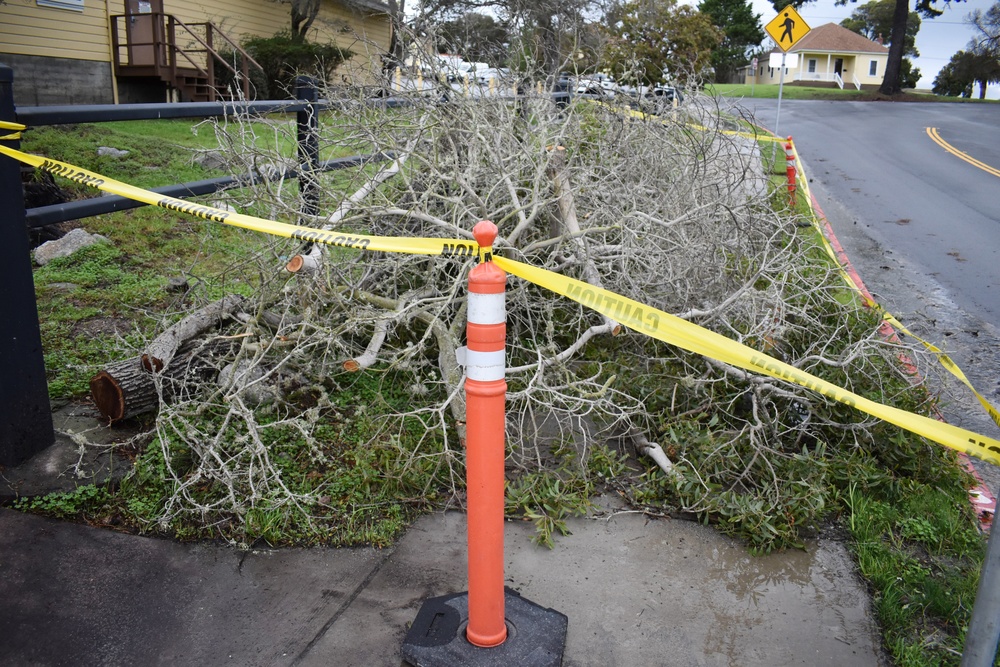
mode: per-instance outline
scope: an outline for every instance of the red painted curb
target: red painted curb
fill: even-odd
[[[957,454],[962,465],[979,482],[969,492],[969,498],[978,516],[981,530],[989,534],[996,511],[997,502],[972,464],[970,458],[962,451]],[[861,294],[873,303],[876,303],[842,247],[814,194],[810,190],[810,202],[820,224],[821,230],[833,249],[839,262],[854,282]],[[880,327],[880,333],[891,341],[899,341],[898,336],[894,328],[886,321]],[[900,359],[911,375],[918,378],[918,371],[910,359]],[[937,419],[945,421],[942,415],[936,414]]]

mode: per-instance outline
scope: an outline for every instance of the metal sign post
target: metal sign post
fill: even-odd
[[[807,35],[811,28],[792,6],[788,6],[765,26],[765,30],[774,41],[781,54],[779,78],[779,91],[777,111],[775,126],[773,130],[776,136],[780,136],[779,131],[780,112],[785,71],[787,66],[786,59],[787,51]],[[773,67],[775,54],[771,54],[772,59],[769,66]],[[795,66],[799,61],[796,55]]]
[[[776,136],[780,136],[779,131],[781,104],[783,93],[783,87],[786,64],[786,59],[787,53],[783,52],[781,54],[779,76],[779,91],[775,125],[773,131]]]
[[[986,554],[981,570],[979,583],[962,654],[961,667],[988,667],[994,664],[1000,639],[1000,534],[1000,528],[995,520],[988,541]]]

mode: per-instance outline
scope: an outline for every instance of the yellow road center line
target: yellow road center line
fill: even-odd
[[[956,148],[941,138],[938,132],[937,128],[929,127],[926,130],[927,135],[937,144],[947,152],[980,169],[994,176],[1000,178],[1000,169],[995,168],[972,157],[966,153]]]

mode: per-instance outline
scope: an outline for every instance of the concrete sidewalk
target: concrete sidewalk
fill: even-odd
[[[12,665],[302,665],[358,667],[401,665],[400,650],[408,627],[425,599],[466,590],[465,515],[460,513],[435,514],[418,520],[392,549],[294,549],[241,551],[215,544],[190,544],[126,535],[0,509],[0,662]],[[572,535],[559,538],[553,550],[531,544],[533,525],[517,522],[506,524],[506,583],[530,601],[569,616],[565,667],[688,665],[708,666],[881,665],[882,655],[876,627],[869,617],[869,598],[841,544],[823,539],[803,550],[752,558],[740,544],[696,523],[650,519],[638,514],[619,514],[607,518],[570,520]]]

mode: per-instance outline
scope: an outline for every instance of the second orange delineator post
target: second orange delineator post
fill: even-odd
[[[796,203],[796,181],[797,171],[795,157],[792,142],[792,137],[789,136],[785,145],[786,159],[786,172],[788,183],[788,187],[790,206],[794,208]]]
[[[505,296],[506,274],[492,262],[492,246],[497,234],[497,227],[490,221],[483,221],[474,226],[473,233],[480,247],[480,263],[470,271],[469,281],[466,366],[466,449],[468,541],[469,615],[466,637],[473,645],[486,648],[502,644],[506,638],[504,575],[504,485],[505,435],[505,348],[506,326]]]

